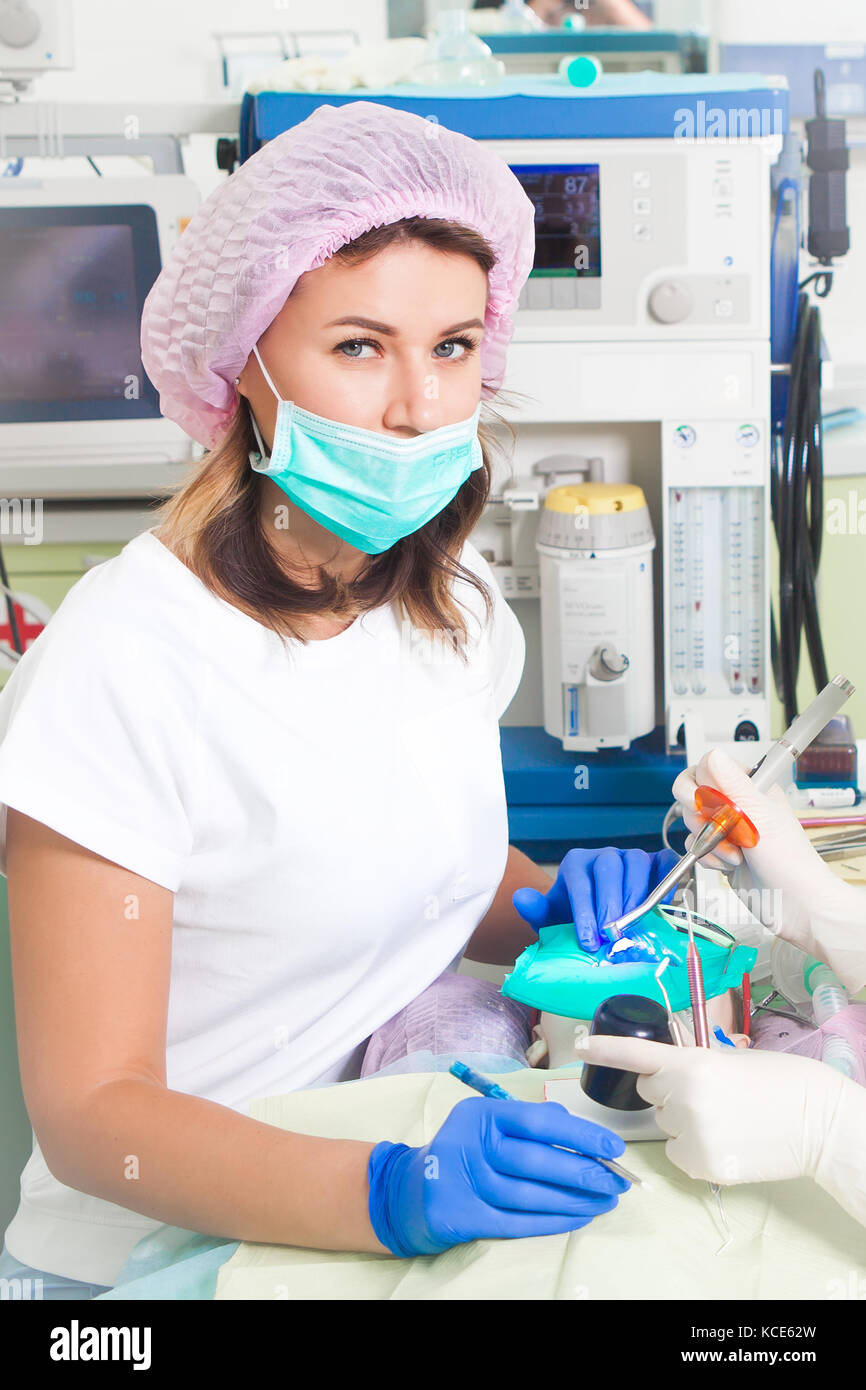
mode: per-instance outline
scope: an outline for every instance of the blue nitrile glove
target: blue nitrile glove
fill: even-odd
[[[537,933],[541,927],[574,921],[579,945],[587,952],[597,952],[603,944],[598,929],[637,906],[671,869],[678,858],[675,852],[667,849],[650,854],[642,850],[606,847],[601,849],[573,849],[566,854],[560,865],[556,881],[545,895],[530,887],[518,889],[512,896],[513,906]],[[674,887],[663,901],[668,902],[673,898]]]
[[[612,1209],[631,1184],[584,1154],[616,1158],[626,1147],[620,1137],[603,1127],[574,1116],[560,1104],[470,1097],[457,1103],[431,1142],[420,1148],[382,1141],[373,1149],[368,1163],[370,1217],[377,1239],[397,1256],[437,1254],[451,1246],[481,1238],[512,1238],[568,1232],[588,1224],[597,1215]]]

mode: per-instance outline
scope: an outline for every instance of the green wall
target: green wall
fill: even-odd
[[[866,476],[865,475],[825,479],[824,494],[825,525],[818,580],[819,610],[824,647],[829,677],[842,673],[854,683],[856,690],[841,712],[851,719],[856,737],[866,738]],[[846,534],[829,534],[827,523],[833,513],[832,502],[841,503],[846,520],[849,513],[849,494],[854,494],[854,502],[863,501],[863,535],[849,529]],[[816,693],[804,637],[802,642],[797,690],[798,707],[801,712]],[[773,692],[771,698],[771,731],[774,736],[781,734],[785,727],[782,706]],[[774,541],[771,583],[773,594],[778,591],[778,564]]]
[[[0,875],[0,1238],[18,1206],[20,1173],[31,1152],[31,1130],[20,1087],[11,976],[6,879]]]

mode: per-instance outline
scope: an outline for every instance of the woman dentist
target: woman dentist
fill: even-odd
[[[368,1037],[470,950],[478,960],[512,962],[531,932],[511,898],[521,888],[534,926],[567,898],[585,933],[633,903],[666,868],[666,855],[572,852],[555,883],[509,844],[497,722],[521,680],[523,634],[469,536],[489,494],[490,467],[480,403],[501,385],[515,306],[534,260],[533,206],[505,162],[473,141],[404,111],[356,102],[320,109],[247,160],[196,212],[150,292],[142,316],[142,360],[166,414],[210,451],[151,528],[75,584],[0,696],[0,845],[9,888],[14,986],[23,1090],[37,1142],[22,1176],[21,1202],[5,1238],[0,1273],[44,1274],[45,1296],[85,1298],[115,1282],[133,1245],[162,1222],[235,1239],[406,1256],[438,1252],[464,1240],[566,1232],[613,1208],[627,1184],[594,1159],[623,1152],[622,1140],[554,1105],[462,1099],[429,1145],[365,1143],[284,1132],[246,1114],[251,1098],[357,1077]],[[119,389],[138,363],[117,362]]]
[[[638,1093],[657,1107],[658,1124],[670,1136],[665,1149],[671,1160],[691,1176],[724,1185],[810,1176],[847,1211],[866,1226],[866,1089],[820,1061],[783,1053],[734,1049],[674,1049],[667,1045],[598,1035],[577,1046],[580,1060],[639,1072]],[[837,877],[817,854],[782,791],[775,787],[766,795],[756,790],[743,769],[720,750],[711,750],[697,766],[680,774],[672,787],[692,833],[702,824],[693,799],[697,785],[713,785],[735,802],[753,822],[761,837],[754,849],[719,848],[701,862],[730,873],[733,888],[753,912],[758,902],[764,926],[829,966],[850,994],[866,985],[866,894]]]

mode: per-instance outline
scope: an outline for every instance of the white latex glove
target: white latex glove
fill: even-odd
[[[771,931],[828,964],[848,991],[854,994],[866,984],[866,892],[840,879],[818,855],[784,794],[777,785],[764,794],[752,785],[745,767],[733,761],[720,749],[711,749],[698,764],[677,775],[672,790],[683,811],[690,833],[685,844],[690,849],[703,822],[695,807],[694,793],[698,785],[710,785],[730,797],[750,819],[761,837],[755,849],[719,848],[701,860],[701,864],[728,872],[732,888],[749,909]]]
[[[820,1061],[787,1054],[740,1049],[677,1048],[645,1040],[594,1035],[576,1043],[576,1054],[583,1062],[639,1072],[638,1094],[655,1106],[658,1125],[668,1136],[666,1155],[691,1177],[727,1185],[810,1176],[863,1225],[866,1221],[866,1090]]]

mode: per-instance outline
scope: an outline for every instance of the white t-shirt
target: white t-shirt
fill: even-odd
[[[367,612],[336,637],[285,646],[275,634],[214,594],[148,530],[75,583],[0,695],[0,872],[5,873],[6,806],[11,806],[107,859],[175,893],[166,1055],[168,1087],[246,1112],[250,1099],[358,1076],[367,1037],[456,961],[490,904],[505,870],[508,836],[498,722],[520,683],[525,652],[522,630],[477,548],[467,542],[460,560],[489,584],[496,605],[486,626],[482,599],[469,583],[457,581],[453,593],[468,609],[468,662],[406,622],[392,604]],[[161,1223],[66,1186],[51,1176],[35,1140],[22,1176],[20,1205],[4,1237],[18,1260],[54,1273],[103,1284],[114,1283],[134,1243]]]

